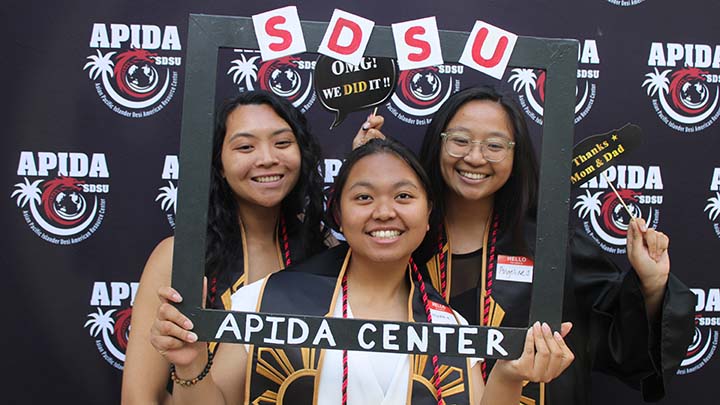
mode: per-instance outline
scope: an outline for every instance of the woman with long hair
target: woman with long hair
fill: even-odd
[[[552,333],[547,325],[536,324],[527,331],[523,354],[519,359],[498,361],[486,385],[480,376],[482,360],[429,354],[417,355],[287,347],[271,348],[239,344],[222,344],[211,362],[206,343],[197,341],[187,318],[169,303],[179,301],[177,292],[166,286],[157,293],[163,302],[152,330],[152,343],[175,367],[175,403],[259,403],[266,401],[281,404],[313,403],[322,404],[421,404],[438,403],[517,405],[524,380],[549,381],[562,372],[574,359],[560,333]],[[429,181],[411,151],[390,140],[374,140],[350,153],[339,173],[329,205],[329,223],[344,235],[347,242],[287,270],[245,287],[233,295],[233,310],[393,321],[465,324],[465,320],[447,306],[437,292],[428,284],[411,257],[426,235],[434,200]],[[564,325],[566,335],[570,325]]]
[[[231,295],[240,288],[323,250],[327,232],[321,222],[323,211],[322,179],[317,169],[320,162],[320,146],[309,130],[304,116],[287,101],[267,92],[246,92],[224,103],[218,110],[213,138],[213,151],[206,245],[205,270],[208,282],[207,307],[229,310],[231,303]],[[155,248],[144,269],[134,304],[122,386],[122,401],[126,404],[168,403],[172,397],[166,389],[170,377],[169,364],[150,344],[150,328],[160,303],[156,294],[159,287],[170,284],[173,242],[171,237],[164,240]]]
[[[531,262],[533,256],[538,189],[538,165],[523,114],[511,99],[489,87],[472,87],[452,95],[435,114],[423,140],[420,159],[438,196],[431,218],[431,234],[417,259],[425,265],[431,282],[447,302],[472,323],[488,326],[522,326],[528,323],[532,279],[498,275],[506,263]],[[573,322],[574,328],[567,342],[577,357],[569,369],[550,384],[526,384],[523,403],[576,405],[588,403],[591,370],[605,372],[641,389],[647,400],[662,398],[667,382],[683,359],[693,331],[693,294],[669,272],[668,236],[647,227],[643,218],[631,220],[628,232],[627,256],[633,271],[619,270],[582,231],[572,227],[569,234],[568,258],[563,301],[563,320]],[[370,117],[356,137],[354,144],[381,136],[382,117]],[[493,363],[484,362],[483,377],[487,378]]]

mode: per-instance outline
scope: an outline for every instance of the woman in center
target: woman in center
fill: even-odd
[[[153,344],[175,367],[176,386],[174,394],[175,403],[231,403],[340,404],[442,404],[449,403],[518,404],[524,380],[548,381],[558,376],[574,359],[562,336],[545,325],[536,324],[528,330],[522,357],[512,361],[498,361],[486,385],[481,377],[480,359],[440,356],[297,348],[271,348],[228,344],[220,345],[208,378],[192,382],[208,361],[204,344],[188,343],[184,317],[173,307],[163,304],[153,329]],[[439,295],[422,277],[411,257],[426,236],[433,201],[428,178],[411,152],[398,143],[388,140],[372,140],[349,155],[336,179],[334,192],[329,202],[330,225],[343,233],[347,242],[299,265],[242,288],[233,295],[233,310],[397,321],[468,324],[463,318],[447,306]],[[174,291],[161,288],[160,299],[171,302]]]

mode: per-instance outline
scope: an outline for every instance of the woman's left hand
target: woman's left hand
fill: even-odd
[[[630,223],[627,236],[627,253],[628,259],[638,275],[645,296],[653,296],[664,291],[669,276],[670,266],[669,253],[668,255],[669,238],[663,233],[647,227],[645,221],[641,218],[635,218]]]
[[[549,382],[559,376],[574,360],[574,355],[565,342],[564,338],[572,328],[572,324],[568,322],[562,324],[560,332],[552,332],[549,326],[545,323],[536,322],[528,331],[523,352],[520,358],[513,360],[498,360],[492,373],[499,373],[498,377],[508,381],[514,381]]]
[[[374,115],[370,114],[365,123],[361,126],[353,140],[352,145],[353,150],[363,145],[370,140],[376,138],[385,139],[385,135],[380,131],[384,123],[384,118],[379,115]]]

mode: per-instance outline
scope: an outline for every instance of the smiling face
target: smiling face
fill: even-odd
[[[448,198],[460,198],[473,201],[488,200],[505,184],[511,175],[513,164],[513,150],[511,149],[502,161],[493,163],[486,160],[483,156],[479,145],[475,145],[467,156],[461,158],[450,156],[444,143],[440,150],[440,168],[443,179],[451,194]],[[467,103],[457,110],[445,129],[446,133],[463,134],[476,141],[491,139],[501,139],[507,142],[514,141],[513,128],[507,114],[499,103],[487,100],[475,100]]]
[[[421,243],[428,229],[428,221],[430,210],[427,195],[420,180],[411,167],[400,158],[392,153],[383,152],[366,156],[357,161],[350,171],[341,192],[340,201],[340,222],[345,238],[353,250],[353,256],[372,262],[407,261],[412,253]]]
[[[294,134],[290,126],[269,105],[241,105],[229,114],[226,123],[226,131],[223,142],[221,155],[222,171],[240,206],[249,204],[268,208],[278,206],[291,191],[298,181],[301,163],[301,154]]]

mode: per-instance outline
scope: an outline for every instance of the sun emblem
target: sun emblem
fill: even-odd
[[[446,398],[464,392],[465,388],[463,370],[457,367],[445,365],[440,365],[438,371],[437,378],[438,378],[443,397]],[[424,386],[435,396],[437,395],[435,387],[436,375],[429,379],[424,376],[423,372],[426,368],[429,355],[413,355],[412,376],[414,382],[418,382]]]
[[[294,365],[288,356],[285,350],[281,348],[274,348],[262,347],[258,349],[256,371],[258,374],[277,384],[277,391],[267,390],[252,401],[252,405],[257,405],[265,403],[270,404],[285,403],[284,396],[287,391],[288,386],[298,379],[304,377],[316,378],[318,374],[318,361],[317,350],[312,348],[300,348],[302,363],[299,368]]]

